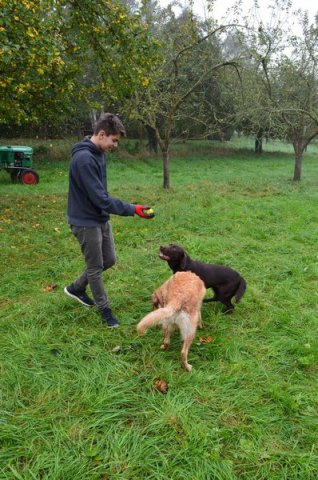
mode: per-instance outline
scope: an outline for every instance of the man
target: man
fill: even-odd
[[[72,231],[79,243],[85,259],[86,269],[75,281],[64,289],[65,293],[87,306],[95,305],[101,313],[103,323],[111,328],[120,326],[118,321],[111,310],[102,279],[101,273],[115,264],[116,258],[114,241],[109,220],[111,214],[123,216],[132,216],[137,215],[143,218],[151,218],[143,211],[150,207],[123,202],[119,199],[110,196],[107,191],[107,173],[104,152],[110,151],[117,147],[119,139],[125,135],[125,129],[119,118],[115,114],[105,113],[100,118],[95,127],[93,135],[74,145],[72,151],[72,157],[69,172],[69,186],[67,216]],[[85,291],[88,284],[95,300],[89,297]]]

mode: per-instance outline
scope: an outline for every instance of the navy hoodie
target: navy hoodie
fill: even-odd
[[[109,214],[114,214],[122,216],[133,216],[135,213],[135,208],[133,204],[123,202],[119,199],[109,196],[107,189],[107,185],[106,164],[104,154],[94,143],[90,141],[90,137],[86,137],[84,140],[74,145],[72,149],[72,157],[69,172],[69,186],[67,216],[68,224],[76,226],[96,227],[105,224],[109,219]]]

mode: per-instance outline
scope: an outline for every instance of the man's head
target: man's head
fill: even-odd
[[[118,146],[118,142],[120,138],[126,135],[125,129],[122,123],[118,117],[114,114],[110,113],[103,113],[95,125],[93,136],[92,135],[91,140],[101,151],[110,151]]]

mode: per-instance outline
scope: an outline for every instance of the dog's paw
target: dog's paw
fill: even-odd
[[[184,366],[183,364],[183,368],[188,372],[191,372],[192,368],[192,365],[188,363],[187,362]]]
[[[168,349],[170,344],[162,344],[160,347],[161,350],[164,350]]]

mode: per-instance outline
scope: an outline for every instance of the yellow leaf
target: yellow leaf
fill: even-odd
[[[213,342],[213,338],[212,336],[208,336],[206,337],[199,337],[199,343],[209,343]]]

